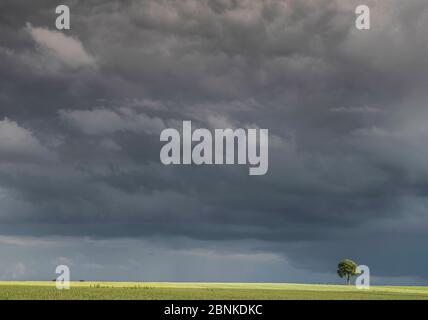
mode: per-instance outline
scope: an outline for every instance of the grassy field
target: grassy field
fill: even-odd
[[[291,299],[295,300],[320,299],[327,300],[350,299],[428,299],[428,287],[380,286],[372,287],[368,290],[359,290],[354,287],[335,285],[282,284],[266,283],[175,283],[123,282],[71,282],[71,290],[56,290],[55,282],[3,281],[0,285],[0,299],[114,299],[143,299],[148,300],[155,299],[159,300],[166,299],[180,300],[195,299],[253,299],[270,300]]]

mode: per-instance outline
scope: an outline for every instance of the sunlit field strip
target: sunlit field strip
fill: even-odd
[[[414,294],[428,297],[428,287],[418,286],[373,286],[368,290],[357,290],[354,286],[336,285],[308,284],[263,283],[225,283],[189,282],[115,282],[93,281],[75,281],[70,283],[72,288],[91,288],[144,289],[180,289],[231,290],[262,290],[295,291],[328,292],[336,292],[365,294],[366,293],[391,294]],[[2,286],[16,286],[39,287],[51,287],[55,288],[55,281],[0,281],[0,291]]]

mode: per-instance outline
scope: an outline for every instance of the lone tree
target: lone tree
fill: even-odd
[[[340,278],[346,278],[346,282],[349,286],[350,280],[352,276],[356,275],[356,272],[357,264],[353,261],[349,259],[344,259],[339,262],[338,266],[337,273]]]

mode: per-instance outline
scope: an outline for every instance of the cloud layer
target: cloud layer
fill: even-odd
[[[55,1],[31,2],[3,0],[0,6],[0,126],[0,235],[43,240],[55,237],[73,242],[68,258],[80,261],[79,254],[91,256],[81,237],[95,239],[103,249],[90,266],[78,269],[82,278],[97,275],[98,265],[112,265],[102,273],[109,277],[122,279],[122,268],[113,262],[130,258],[110,249],[122,241],[150,243],[154,237],[163,243],[155,246],[166,255],[155,262],[177,264],[195,272],[206,267],[197,280],[229,279],[225,273],[241,260],[254,267],[242,280],[333,281],[336,261],[347,256],[371,267],[379,282],[427,282],[428,276],[423,255],[428,225],[427,210],[428,166],[426,162],[428,57],[428,6],[425,0],[364,1],[371,9],[371,31],[356,31],[354,10],[360,1],[321,0],[253,1],[246,0],[126,1],[70,1],[71,31],[54,31]],[[185,119],[200,127],[255,127],[270,129],[269,171],[265,177],[250,177],[244,167],[164,167],[159,160],[159,132],[166,127],[177,127]],[[8,276],[25,277],[29,272],[27,250],[15,256],[9,246],[1,254],[14,262],[5,267]],[[174,280],[191,279],[171,268],[158,273],[151,267],[150,278]],[[40,245],[40,254],[56,261],[57,253]],[[149,251],[130,250],[128,255],[150,257]],[[206,261],[222,263],[220,274]],[[233,246],[232,261],[223,253]],[[172,254],[171,249],[193,253],[188,255]],[[266,270],[275,270],[275,277],[266,276]],[[178,263],[185,255],[190,265]],[[40,260],[34,268],[42,271]],[[47,273],[37,271],[31,277]]]

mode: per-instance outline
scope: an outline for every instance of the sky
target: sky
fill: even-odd
[[[347,257],[370,267],[372,284],[428,284],[426,245],[428,240],[428,105],[428,4],[426,0],[265,0],[141,0],[37,1],[1,0],[0,13],[0,279],[54,279],[56,264],[69,265],[72,280],[219,281],[341,283],[335,272],[339,260]],[[199,128],[265,128],[269,130],[269,169],[266,175],[248,176],[248,165],[165,166],[159,160],[161,130],[178,127],[186,119]],[[362,3],[370,7],[371,30],[358,30],[355,26],[355,8]],[[57,30],[55,8],[60,4],[68,5],[71,12],[71,30]]]

